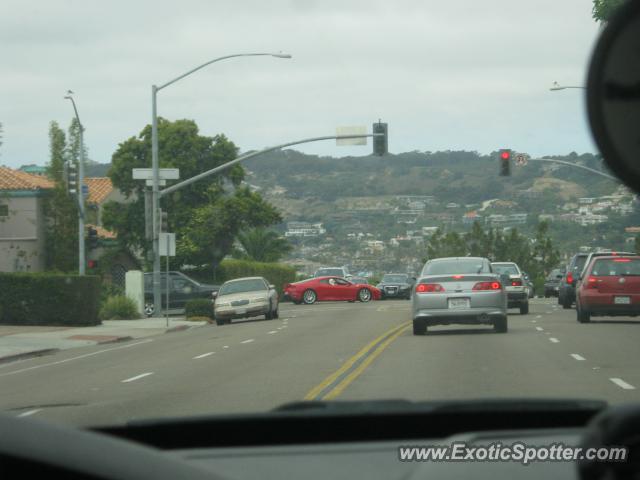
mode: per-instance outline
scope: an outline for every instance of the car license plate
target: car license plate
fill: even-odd
[[[236,308],[235,310],[236,314],[237,314],[241,315],[246,314],[246,308]]]
[[[631,302],[631,301],[630,297],[628,297],[618,296],[614,298],[614,303],[617,304],[630,304]]]
[[[470,308],[470,300],[467,298],[451,298],[453,299],[448,299],[448,303],[449,309],[466,309]]]

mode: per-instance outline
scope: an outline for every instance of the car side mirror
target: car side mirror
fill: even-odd
[[[213,299],[216,299],[218,295],[218,292],[217,291],[213,291],[211,294]]]
[[[269,289],[274,290],[276,289],[276,286],[274,284],[270,284],[269,287]]]

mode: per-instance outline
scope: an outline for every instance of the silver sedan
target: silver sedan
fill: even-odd
[[[435,259],[428,261],[415,285],[412,300],[413,331],[415,335],[425,335],[428,326],[456,324],[492,324],[496,332],[503,333],[507,332],[507,295],[498,275],[492,271],[491,263],[488,259],[479,257],[454,257]]]

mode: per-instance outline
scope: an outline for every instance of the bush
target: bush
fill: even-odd
[[[213,319],[213,305],[211,300],[202,298],[203,299],[193,299],[188,301],[185,306],[185,312],[186,318],[205,317]]]
[[[35,273],[0,273],[0,323],[14,325],[52,325],[75,326],[98,325],[100,321],[98,316],[101,286],[99,276],[82,276],[67,274]]]
[[[100,318],[103,320],[113,320],[136,319],[140,318],[140,314],[134,301],[125,295],[109,296],[104,303],[100,311]]]
[[[284,284],[296,281],[296,272],[294,268],[280,263],[267,263],[244,260],[227,259],[222,261],[216,270],[216,277],[214,280],[211,269],[185,272],[187,275],[206,283],[221,284],[228,280],[236,278],[254,276],[261,276],[267,279],[270,284],[274,284],[280,296],[282,296]]]

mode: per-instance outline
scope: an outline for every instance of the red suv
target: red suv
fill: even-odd
[[[635,316],[640,314],[640,256],[604,256],[593,258],[586,268],[578,283],[576,297],[577,320],[582,323],[589,322],[592,315],[625,316]]]

